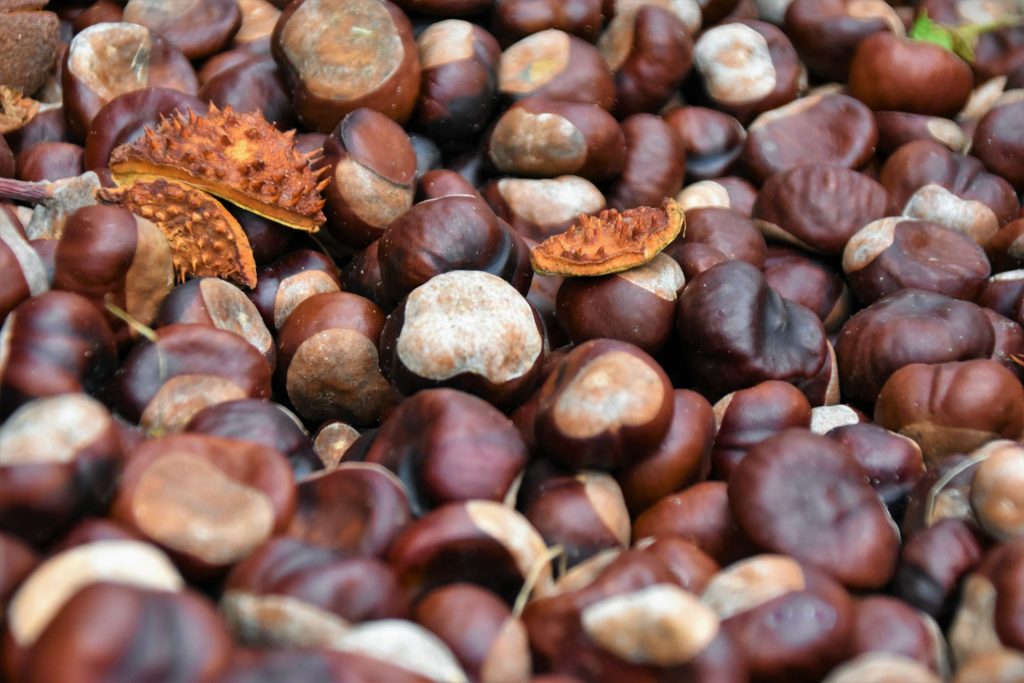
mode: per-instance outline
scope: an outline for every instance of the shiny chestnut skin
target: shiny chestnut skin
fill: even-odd
[[[424,388],[448,387],[472,393],[502,407],[515,406],[527,397],[536,383],[546,354],[542,322],[538,314],[520,293],[503,279],[482,271],[453,270],[433,277],[412,291],[388,319],[381,337],[381,366],[401,393],[408,395]]]
[[[17,178],[31,182],[50,181],[77,176],[83,172],[83,158],[84,150],[81,146],[71,143],[54,141],[38,143],[20,153],[17,157]]]
[[[295,118],[284,80],[279,68],[271,56],[265,54],[252,56],[222,70],[205,81],[197,94],[199,100],[214,104],[221,109],[229,106],[237,112],[260,112],[269,121],[282,130],[294,128]]]
[[[221,437],[190,433],[148,439],[132,453],[124,469],[111,508],[112,517],[166,550],[185,573],[197,579],[217,577],[269,538],[287,527],[295,506],[294,480],[286,458],[275,450],[257,443]]]
[[[242,14],[239,4],[231,0],[210,0],[177,2],[171,11],[162,0],[129,0],[123,10],[123,21],[141,25],[164,37],[190,60],[197,60],[218,52],[228,44],[241,26]]]
[[[849,594],[832,578],[811,566],[786,556],[761,554],[726,567],[712,578],[701,594],[702,602],[710,607],[721,617],[723,630],[742,652],[752,681],[778,682],[787,681],[820,681],[826,672],[846,657],[854,625],[854,604]]]
[[[753,217],[766,236],[817,253],[833,255],[840,255],[848,240],[860,229],[872,221],[898,213],[898,209],[883,186],[876,181],[856,171],[830,164],[808,163],[773,174],[764,184],[754,204]]]
[[[665,436],[671,423],[674,400],[670,382],[659,364],[635,345],[619,341],[600,339],[577,345],[541,386],[535,427],[538,444],[555,461],[571,468],[586,467],[608,469],[635,463],[654,448]]]
[[[529,253],[524,241],[479,198],[465,195],[453,195],[420,202],[389,224],[382,234],[377,250],[384,290],[392,301],[400,301],[431,278],[442,273],[458,270],[476,270],[490,273],[507,281],[522,294],[528,292],[532,273],[529,263]]]
[[[450,503],[428,513],[405,527],[392,544],[388,552],[388,563],[399,572],[403,583],[412,593],[414,600],[434,588],[452,583],[465,582],[475,583],[493,591],[509,604],[513,602],[529,572],[537,572],[537,581],[534,586],[535,595],[544,595],[551,590],[551,569],[542,557],[547,549],[540,535],[522,515],[498,502],[478,500],[456,503]]]
[[[872,34],[860,41],[851,63],[849,77],[849,89],[851,94],[873,109],[899,111],[939,116],[955,114],[966,101],[973,85],[973,77],[969,65],[949,50],[926,42],[915,42],[884,31]]]
[[[584,40],[557,29],[547,29],[526,37],[509,46],[502,52],[498,73],[498,87],[500,95],[512,101],[535,95],[542,95],[551,99],[597,104],[607,110],[611,110],[615,100],[615,86],[610,68],[598,49]]]
[[[270,368],[262,354],[237,334],[204,325],[190,324],[176,324],[163,327],[156,331],[156,339],[138,344],[131,350],[119,369],[115,381],[114,399],[121,414],[149,431],[179,432],[199,410],[222,401],[246,398],[266,398],[270,396]]]
[[[504,45],[549,28],[558,29],[592,42],[598,38],[603,24],[602,0],[572,0],[557,2],[550,0],[495,0],[490,25],[494,34]]]
[[[711,455],[712,472],[715,478],[727,482],[749,450],[770,436],[789,428],[809,428],[811,421],[811,406],[804,394],[790,384],[774,379],[728,394],[714,405],[716,432]]]
[[[970,139],[960,124],[949,119],[905,112],[874,111],[874,116],[878,129],[878,152],[882,155],[890,154],[903,145],[918,140],[929,140],[939,143],[955,152],[963,152],[970,144]]]
[[[191,94],[164,87],[151,87],[131,91],[110,99],[95,114],[87,131],[83,161],[85,169],[98,171],[107,167],[111,152],[119,145],[134,141],[142,136],[145,128],[155,126],[162,116],[169,116],[178,111],[193,110],[198,116],[206,113],[208,105]]]
[[[741,154],[746,137],[746,130],[734,117],[712,108],[696,106],[684,106],[670,110],[662,115],[668,124],[672,126],[683,142],[686,158],[686,178],[691,181],[713,179],[728,173]]]
[[[904,656],[920,663],[938,674],[948,675],[949,663],[945,640],[938,626],[931,617],[899,600],[888,596],[867,596],[857,600],[855,608],[855,623],[851,650],[853,655],[872,652],[886,652]]]
[[[17,537],[4,533],[0,533],[0,589],[0,604],[6,613],[10,599],[24,579],[35,569],[39,562],[39,557],[30,547]]]
[[[901,550],[900,560],[894,580],[894,594],[899,598],[936,619],[944,620],[956,606],[958,593],[963,579],[980,563],[983,553],[983,548],[975,528],[961,520],[947,517],[909,537]]]
[[[764,276],[769,286],[789,301],[803,305],[815,313],[822,322],[827,333],[833,334],[839,331],[852,312],[853,302],[850,290],[839,271],[826,260],[794,248],[773,245],[767,249],[763,269]]]
[[[848,402],[871,407],[886,380],[898,369],[912,363],[934,363],[990,357],[994,343],[994,331],[977,305],[936,293],[910,289],[890,294],[854,315],[843,327],[838,336],[835,346],[843,395]]]
[[[847,0],[792,0],[785,12],[784,27],[802,60],[811,72],[827,81],[845,81],[848,76],[851,62],[858,44],[867,36],[875,32],[888,31],[896,35],[905,35],[904,27],[896,12],[888,3],[878,0],[863,2]]]
[[[385,321],[385,313],[367,299],[347,292],[325,292],[308,297],[296,306],[278,332],[277,343],[279,362],[275,378],[281,396],[286,397],[299,415],[311,421],[339,418],[361,425],[374,424],[391,398],[391,388],[380,373],[377,347]]]
[[[416,158],[409,138],[398,124],[383,114],[368,108],[359,108],[346,115],[327,138],[323,146],[325,159],[330,166],[330,182],[325,191],[326,209],[330,219],[327,228],[333,238],[347,247],[362,248],[379,238],[390,223],[403,215],[413,204]]]
[[[440,144],[463,143],[476,137],[482,132],[494,109],[497,99],[497,72],[501,54],[499,45],[493,36],[484,29],[467,21],[456,19],[450,19],[431,24],[416,37],[422,67],[419,98],[414,116],[415,123],[429,138]]]
[[[49,141],[63,141],[70,135],[67,123],[65,119],[62,106],[40,110],[33,118],[16,130],[7,133],[3,136],[9,148],[15,155],[40,142]]]
[[[272,52],[293,91],[292,103],[299,118],[307,128],[329,133],[346,114],[360,107],[374,109],[401,123],[408,119],[416,103],[420,79],[420,61],[410,22],[402,10],[386,0],[332,0],[327,2],[298,2],[286,7],[276,24],[272,38]],[[339,31],[350,32],[351,39],[341,48],[331,43]]]
[[[402,482],[388,470],[376,464],[346,460],[326,471],[314,473],[301,479],[296,486],[296,510],[287,530],[287,535],[313,545],[329,548],[343,554],[382,558],[396,536],[413,519],[409,497]]]
[[[991,271],[985,252],[973,239],[959,232],[930,221],[890,217],[870,222],[850,238],[843,252],[843,269],[854,294],[860,301],[869,304],[890,293],[909,288],[932,291],[959,299],[972,300],[978,295]]]
[[[269,647],[256,650],[237,650],[229,671],[220,679],[220,683],[264,683],[293,677],[299,680],[322,681],[376,681],[392,683],[427,683],[430,679],[389,662],[363,654],[319,647],[315,648]]]
[[[468,674],[482,683],[529,683],[532,665],[526,629],[522,623],[495,594],[471,584],[452,584],[427,593],[416,605],[413,616],[416,622],[427,628],[443,640],[451,649]]]
[[[274,262],[260,268],[257,272],[257,285],[249,292],[249,296],[260,312],[269,330],[279,330],[295,308],[303,301],[313,295],[340,291],[338,270],[332,260],[322,253],[300,248],[286,254]]]
[[[869,484],[861,466],[840,444],[806,430],[788,429],[763,441],[751,449],[737,467],[729,481],[730,503],[740,528],[759,546],[773,552],[785,553],[819,568],[851,588],[870,589],[882,587],[893,574],[899,550],[899,535],[886,509]],[[808,491],[833,492],[826,502],[819,496],[808,498]]]
[[[1024,219],[1018,219],[1008,222],[994,234],[984,245],[994,272],[1012,271],[1024,267],[1024,240],[1019,240],[1024,233]]]
[[[83,138],[90,129],[94,117],[109,101],[129,92],[157,85],[176,90],[188,95],[194,95],[199,87],[195,73],[187,58],[169,41],[158,33],[137,24],[125,22],[99,24],[88,28],[77,34],[69,46],[62,71],[64,113],[71,130]],[[139,50],[144,50],[145,60],[138,62]]]
[[[749,218],[752,214],[752,210],[758,194],[758,189],[748,181],[736,176],[728,176],[709,180],[699,181],[688,186],[676,194],[676,201],[687,211],[692,209],[709,207],[730,208]]]
[[[763,182],[774,174],[795,168],[808,163],[823,163],[849,168],[860,168],[872,158],[878,135],[877,126],[870,110],[855,99],[825,87],[819,92],[813,93],[772,110],[763,113],[748,126],[742,158],[743,163],[756,180]]]
[[[710,465],[710,452],[714,440],[715,424],[714,414],[710,403],[696,392],[684,389],[675,389],[672,420],[668,432],[660,444],[640,460],[613,473],[619,482],[628,507],[634,515],[640,514],[663,497],[706,478]]]
[[[592,470],[584,470],[572,475],[554,472],[534,479],[528,473],[524,480],[524,485],[520,492],[520,507],[526,517],[542,536],[549,547],[559,546],[564,549],[564,561],[567,567],[575,566],[605,550],[628,547],[630,539],[630,519],[620,487],[610,475]]]
[[[1016,442],[998,441],[989,444],[974,452],[973,458],[984,460],[976,468],[970,489],[970,501],[974,516],[986,534],[997,541],[1011,541],[1021,536],[1023,527],[1021,515],[1022,467],[1024,463],[1024,450]]]
[[[679,299],[676,322],[686,366],[695,384],[714,397],[770,379],[780,379],[800,386],[809,384],[822,371],[828,356],[824,329],[820,320],[809,309],[784,299],[770,287],[756,267],[743,261],[729,261],[712,267],[691,281]]]
[[[477,499],[502,501],[529,458],[526,446],[513,424],[498,410],[480,398],[450,389],[432,389],[418,392],[398,406],[387,418],[366,452],[364,460],[387,468],[403,479],[417,512],[450,502]]]
[[[961,362],[951,362],[928,365],[916,363],[905,366],[893,373],[882,387],[875,405],[875,423],[914,439],[921,447],[927,462],[933,462],[943,455],[969,452],[989,441],[1000,438],[1019,439],[1024,435],[1024,388],[1014,373],[994,360],[978,359]]]
[[[355,255],[341,273],[341,284],[342,290],[365,297],[370,300],[382,309],[389,312],[395,308],[396,303],[386,294],[381,273],[378,249],[379,245],[379,239]]]
[[[1003,179],[985,171],[984,167],[975,157],[954,153],[936,142],[921,140],[906,144],[891,155],[881,169],[879,180],[905,214],[941,223],[970,235],[983,246],[1001,226],[1018,217],[1019,210],[1012,187]]]
[[[28,654],[23,680],[29,683],[57,680],[79,683],[127,683],[151,676],[164,680],[175,677],[185,680],[214,683],[227,668],[233,647],[230,636],[220,616],[207,599],[192,591],[174,592],[139,588],[123,584],[97,583],[84,588],[68,601],[39,637]],[[97,650],[94,639],[97,632],[107,633],[102,649]]]
[[[758,114],[781,106],[795,99],[800,89],[801,67],[797,54],[788,38],[780,29],[765,22],[745,19],[721,23],[703,32],[694,47],[694,65],[703,85],[704,93],[715,106],[746,124]]]
[[[1019,122],[1024,113],[1024,93],[1014,90],[1014,97],[1007,96],[1004,101],[997,101],[996,106],[979,121],[973,137],[972,154],[982,161],[989,170],[1007,180],[1020,192],[1024,187],[1024,172],[1020,172],[1020,158],[1024,153],[1019,136]]]
[[[19,304],[32,296],[47,290],[50,285],[46,266],[42,258],[27,240],[21,224],[14,211],[5,206],[0,205],[0,322]]]
[[[614,75],[616,94],[615,112],[620,117],[642,112],[656,111],[666,103],[689,73],[692,65],[693,42],[690,29],[672,7],[645,3],[633,8],[621,8],[603,32],[598,44]]]
[[[186,424],[184,431],[243,440],[263,444],[278,451],[287,457],[296,477],[300,477],[320,468],[321,464],[313,450],[310,437],[295,415],[280,405],[272,402],[254,399],[242,399],[215,404],[200,411]]]
[[[900,517],[908,494],[925,472],[925,464],[921,449],[914,440],[874,424],[863,422],[835,427],[824,435],[845,447],[867,473],[871,484],[895,518]]]
[[[70,292],[49,291],[37,295],[21,303],[8,314],[0,331],[0,413],[5,418],[18,407],[33,399],[65,393],[83,392],[96,394],[104,387],[116,368],[116,352],[114,336],[104,317],[88,299]]]
[[[405,618],[410,614],[408,599],[393,570],[378,559],[351,556],[307,544],[295,538],[277,537],[260,546],[234,567],[226,579],[220,606],[236,636],[244,643],[253,645],[314,646],[339,633],[350,624],[376,619]]]
[[[742,260],[759,267],[764,266],[767,244],[752,220],[735,210],[714,206],[686,209],[686,231],[665,249],[666,253],[679,261],[685,272],[692,267],[696,256],[697,262],[705,258],[704,253],[714,254],[718,262],[729,260]],[[697,267],[693,276],[708,268]]]
[[[616,339],[634,344],[648,353],[655,354],[664,346],[672,332],[676,302],[685,280],[682,270],[675,260],[664,254],[660,254],[647,264],[611,275],[593,278],[566,278],[559,288],[556,305],[559,323],[574,343],[601,338]]]
[[[596,181],[614,177],[621,171],[626,159],[626,139],[617,121],[605,110],[593,104],[560,101],[539,97],[530,97],[518,101],[500,116],[488,134],[486,143],[489,158],[498,170],[512,175],[546,177],[568,174],[574,174]]]
[[[124,457],[119,431],[111,413],[96,400],[79,393],[68,393],[29,402],[13,413],[0,428],[0,527],[36,545],[50,540],[80,516],[101,512],[108,501]]]
[[[619,178],[608,193],[608,206],[620,210],[641,206],[660,206],[664,197],[673,195],[681,189],[686,169],[686,157],[683,142],[673,128],[662,119],[652,114],[640,113],[628,117],[622,121],[622,129],[626,138],[627,152],[625,164]]]
[[[516,233],[525,238],[538,242],[565,231],[576,222],[580,213],[595,214],[606,208],[606,198],[594,184],[585,178],[573,175],[564,175],[556,177],[539,179],[506,177],[489,181],[481,189],[481,194],[497,216],[508,223]]]
[[[417,180],[417,189],[414,201],[419,202],[444,196],[460,194],[465,194],[479,196],[474,186],[457,172],[446,169],[439,168],[430,170],[422,174]]]

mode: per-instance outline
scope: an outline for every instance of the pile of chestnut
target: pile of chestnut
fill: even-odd
[[[169,0],[0,0],[0,196],[0,293],[0,680],[13,682],[670,683],[1022,683],[1024,672],[1024,6],[1016,0]],[[326,174],[325,225],[312,235],[231,207],[254,252],[258,283],[250,290],[211,276],[176,282],[167,237],[148,220],[113,205],[84,205],[40,232],[38,218],[61,182],[92,170],[108,185],[110,153],[177,111],[206,112],[211,105],[264,113]],[[535,274],[529,250],[589,213],[659,206],[669,196],[685,209],[685,232],[648,263],[592,278]]]

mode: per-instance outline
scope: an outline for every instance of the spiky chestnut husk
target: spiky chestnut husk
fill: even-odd
[[[531,250],[531,263],[536,273],[565,276],[599,276],[623,271],[649,262],[681,233],[685,225],[683,210],[672,198],[665,198],[661,208],[640,207],[620,212],[614,209],[602,211],[596,216],[580,215],[576,224],[563,233],[550,237]]]
[[[116,204],[154,223],[165,234],[172,251],[172,258],[177,276],[183,280],[186,275],[220,277],[252,289],[257,282],[255,261],[248,239],[237,221],[222,204],[208,194],[182,183],[160,178],[149,181],[138,181],[120,188],[100,190],[99,197],[105,201]]]
[[[144,136],[133,142],[117,147],[111,155],[109,166],[118,184],[159,177],[175,179],[203,190],[254,213],[296,229],[315,232],[325,220],[322,210],[324,201],[320,193],[328,184],[328,179],[319,179],[328,167],[314,171],[309,164],[315,154],[303,155],[294,146],[294,131],[282,133],[267,121],[261,113],[239,113],[228,107],[222,110],[211,104],[208,114],[199,117],[191,110],[162,119],[155,128],[146,128]]]

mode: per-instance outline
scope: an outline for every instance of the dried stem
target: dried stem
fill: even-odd
[[[28,182],[7,178],[0,178],[0,199],[33,203],[38,203],[53,198],[53,184],[48,182]]]

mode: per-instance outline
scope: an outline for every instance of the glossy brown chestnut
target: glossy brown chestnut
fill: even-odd
[[[481,190],[482,195],[498,217],[505,221],[521,236],[538,242],[566,230],[576,222],[580,214],[595,214],[606,208],[606,198],[594,184],[584,178],[572,175],[564,175],[553,178],[537,179],[507,177],[489,181]]]
[[[17,157],[17,177],[22,180],[33,182],[50,181],[77,176],[83,172],[83,158],[84,150],[81,146],[71,143],[54,141],[38,143],[24,150]]]
[[[960,585],[965,576],[976,567],[982,558],[983,548],[974,529],[962,520],[947,518],[915,534],[906,540],[901,552],[899,565],[894,580],[894,594],[907,603],[937,619],[943,619],[955,608]]]
[[[925,465],[921,449],[916,442],[877,425],[865,422],[837,426],[824,434],[843,445],[860,464],[867,473],[871,484],[895,518],[899,517],[898,512],[902,512],[906,497],[925,472]]]
[[[1024,475],[1024,451],[1019,444],[1008,442],[993,442],[974,455],[985,458],[978,466],[971,483],[970,498],[973,512],[983,530],[990,536],[1000,541],[1011,541],[1024,535],[1024,519],[1020,512],[1024,505],[1022,498]]]
[[[385,317],[384,313],[369,300],[348,292],[327,292],[311,296],[300,303],[280,328],[277,341],[280,364],[275,376],[281,395],[285,396],[300,416],[311,421],[340,418],[362,425],[376,422],[393,392],[379,371],[377,347]]]
[[[282,454],[268,447],[247,441],[197,434],[180,434],[148,440],[135,450],[124,469],[111,510],[111,516],[167,550],[184,571],[197,579],[214,577],[246,556],[262,543],[287,527],[295,506],[295,489],[290,467]]]
[[[1024,149],[1019,138],[1019,123],[1024,114],[1024,99],[1022,91],[1018,90],[1007,94],[997,102],[995,107],[979,121],[973,138],[972,154],[981,160],[990,171],[1006,179],[1019,191],[1024,187],[1024,173],[1019,168]]]
[[[852,313],[853,297],[839,270],[824,259],[794,248],[773,245],[767,249],[764,261],[763,273],[768,285],[786,299],[804,306],[814,312],[822,322],[827,333],[836,334]]]
[[[123,10],[123,18],[125,22],[141,25],[164,37],[190,60],[197,60],[218,52],[229,43],[241,26],[242,14],[239,4],[233,0],[179,0],[169,3],[164,0],[129,0]]]
[[[746,130],[734,117],[715,109],[697,106],[684,106],[670,110],[662,115],[683,141],[686,158],[686,178],[691,181],[713,179],[727,174],[741,154],[746,137]]]
[[[362,248],[379,238],[388,225],[412,207],[416,166],[415,154],[408,137],[399,125],[383,114],[368,108],[359,108],[346,115],[338,124],[323,145],[325,159],[331,168],[330,181],[325,191],[327,213],[330,217],[328,229],[332,237],[347,247]]]
[[[615,103],[615,87],[611,70],[598,49],[584,40],[557,29],[547,29],[526,37],[505,49],[500,58],[498,77],[499,94],[513,100],[539,94],[552,99],[596,104],[609,111]]]
[[[260,112],[269,121],[282,130],[294,128],[295,118],[284,79],[279,68],[269,54],[250,55],[235,64],[224,68],[214,75],[206,78],[197,94],[198,99],[206,103],[211,103],[222,109],[229,106],[237,112]]]
[[[672,127],[659,117],[652,114],[640,113],[627,117],[621,124],[626,137],[627,151],[626,161],[621,176],[608,193],[608,205],[620,211],[640,206],[660,206],[665,197],[672,196],[681,189],[686,169],[686,158],[684,144]]]
[[[599,36],[603,23],[602,0],[494,0],[491,24],[494,33],[504,45],[547,29],[558,29],[592,42]]]
[[[386,0],[305,0],[288,6],[276,23],[272,39],[273,53],[293,91],[292,100],[297,115],[306,127],[325,133],[330,132],[346,114],[362,106],[374,109],[401,123],[408,119],[415,105],[420,85],[420,61],[410,22],[401,9]],[[349,38],[340,44],[335,40],[340,33]]]
[[[326,254],[305,249],[300,249],[288,253],[272,263],[257,270],[257,285],[249,292],[249,296],[260,312],[269,330],[279,330],[293,311],[302,301],[316,294],[340,291],[338,268]]]
[[[26,238],[20,221],[14,211],[0,204],[0,322],[19,304],[27,299],[48,289],[50,279],[43,260]]]

